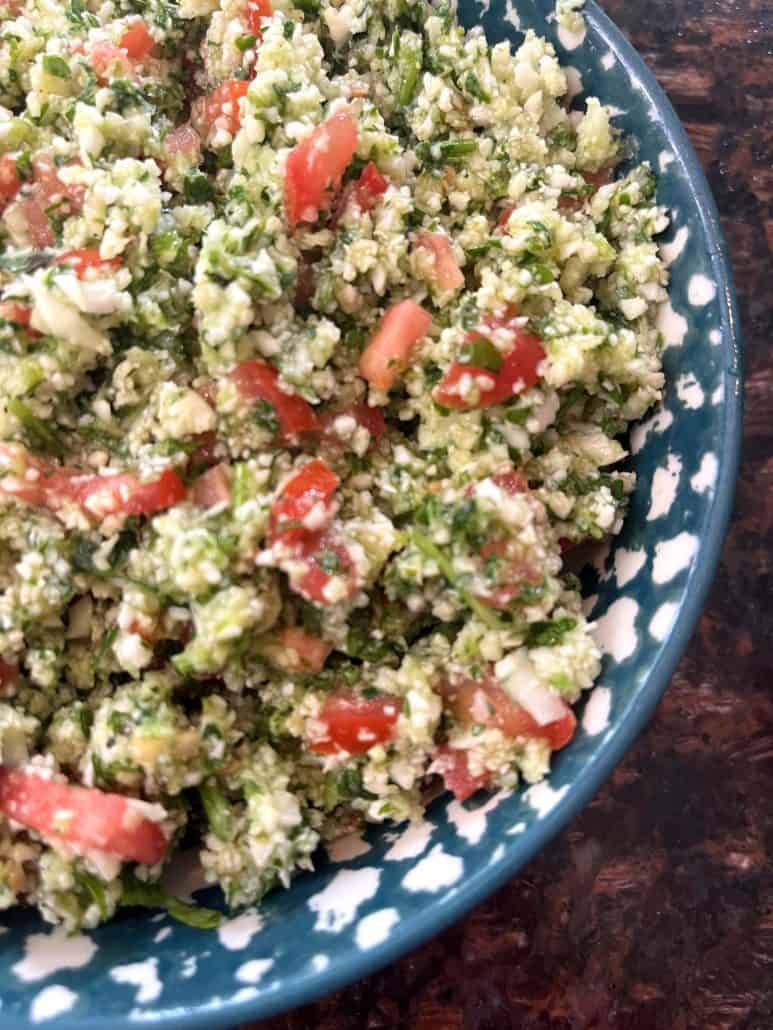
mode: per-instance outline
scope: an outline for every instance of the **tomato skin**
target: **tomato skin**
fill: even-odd
[[[513,336],[513,349],[504,357],[502,366],[497,373],[455,362],[432,393],[438,404],[454,409],[480,408],[503,403],[536,385],[540,378],[538,368],[546,356],[541,340],[536,336],[523,330],[515,321],[515,313],[509,312],[502,318],[490,317],[485,320],[486,326],[492,331],[508,330]],[[491,386],[481,387],[477,403],[470,403],[461,397],[458,391],[458,383],[466,372],[491,382]],[[467,335],[467,342],[482,338],[482,334],[474,332]]]
[[[26,328],[30,327],[32,312],[31,306],[12,301],[8,301],[0,303],[0,318],[4,319],[15,324]]]
[[[82,472],[76,469],[58,466],[38,458],[20,445],[0,443],[0,494],[15,497],[24,502],[56,511],[67,503],[75,503],[91,518],[102,518],[112,515],[149,515],[168,508],[186,499],[186,489],[177,472],[168,468],[153,480],[143,481],[135,474],[130,472],[109,476]]]
[[[358,425],[368,430],[371,437],[371,444],[377,443],[386,432],[386,423],[380,408],[370,406],[364,401],[349,407],[332,412],[327,412],[320,416],[319,423],[325,440],[334,446],[343,447],[345,443],[336,432],[334,427],[336,419],[342,416],[348,416],[354,419]]]
[[[7,217],[23,223],[32,245],[39,249],[51,247],[55,244],[55,236],[47,212],[52,205],[65,202],[67,214],[77,213],[82,209],[86,189],[80,186],[68,186],[59,179],[56,167],[49,157],[36,157],[33,161],[33,182],[25,187],[7,208]]]
[[[89,278],[92,271],[98,275],[109,274],[119,270],[123,264],[119,257],[105,259],[101,257],[98,248],[82,248],[63,252],[57,259],[57,263],[67,265],[73,269],[79,279]]]
[[[270,0],[247,0],[247,4],[243,16],[243,22],[250,33],[260,39],[262,34],[262,19],[271,17],[273,13],[272,6]]]
[[[365,167],[357,180],[348,184],[342,194],[337,209],[335,220],[336,224],[350,205],[354,205],[362,212],[371,211],[380,198],[386,191],[389,185],[389,180],[382,174],[371,160]]]
[[[294,654],[301,671],[317,673],[322,670],[329,655],[333,649],[332,645],[320,638],[307,633],[297,626],[287,626],[280,632],[278,641],[281,646]]]
[[[0,692],[6,688],[13,687],[16,683],[18,676],[19,667],[17,662],[7,662],[0,657]]]
[[[285,548],[303,544],[310,535],[314,536],[331,521],[335,513],[333,503],[340,481],[338,477],[323,459],[314,459],[293,473],[271,505],[269,528],[269,540],[273,542],[280,541]],[[314,513],[314,527],[297,525]]]
[[[299,222],[315,222],[320,211],[328,207],[334,194],[338,191],[343,174],[354,156],[358,140],[357,122],[348,110],[338,112],[314,129],[312,133],[293,148],[287,156],[285,171],[285,210],[290,228],[294,230]]]
[[[22,184],[17,171],[15,159],[9,155],[3,155],[0,159],[0,209],[5,207],[9,202],[13,200],[21,188]]]
[[[547,741],[552,750],[562,749],[572,738],[576,727],[576,718],[568,705],[562,718],[541,726],[526,710],[515,702],[497,683],[493,676],[489,675],[480,681],[464,680],[446,691],[446,696],[455,715],[465,725],[477,724],[499,729],[506,737],[513,738],[542,739]]]
[[[158,824],[132,808],[130,800],[122,795],[49,780],[24,770],[0,767],[0,813],[52,841],[62,841],[78,847],[106,852],[124,860],[153,865],[162,860],[168,848],[168,842]]]
[[[313,409],[303,398],[296,394],[290,394],[281,389],[278,382],[279,376],[276,370],[265,362],[250,360],[238,364],[230,375],[242,398],[249,401],[264,400],[274,407],[280,426],[281,435],[286,438],[295,437],[303,433],[314,431],[318,428],[318,421]]]
[[[432,255],[434,264],[434,281],[440,290],[455,290],[464,284],[464,276],[457,263],[448,237],[442,233],[433,233],[421,232],[416,239],[416,248],[429,251]]]
[[[438,771],[443,778],[446,789],[451,791],[456,799],[461,802],[471,797],[479,790],[487,786],[491,779],[491,774],[487,772],[474,776],[469,770],[469,756],[466,750],[441,745],[436,751],[434,761],[438,767]]]
[[[471,407],[484,407],[493,402],[489,399],[493,394],[496,388],[497,380],[496,374],[487,369],[455,362],[450,367],[433,391],[433,397],[440,406],[450,409],[465,410]],[[461,382],[465,376],[472,376],[477,382],[479,395],[478,404],[472,405],[462,397],[459,391]]]
[[[191,120],[194,128],[203,139],[207,138],[216,122],[220,124],[232,136],[237,133],[241,125],[240,100],[247,95],[249,84],[246,80],[232,79],[223,83],[209,94],[194,101],[191,112]]]
[[[399,698],[390,696],[366,698],[354,691],[341,688],[329,695],[323,705],[317,721],[324,727],[318,736],[312,737],[309,743],[311,750],[321,754],[333,754],[343,751],[353,754],[363,754],[377,744],[385,743],[392,739],[395,725],[400,713],[401,703]]]
[[[142,61],[149,56],[155,45],[155,41],[147,25],[143,20],[138,18],[132,22],[121,37],[119,45],[127,54],[132,61]]]
[[[374,389],[386,392],[393,386],[408,366],[412,352],[421,339],[428,334],[431,324],[431,316],[413,300],[405,300],[392,305],[382,317],[379,326],[360,357],[359,372]]]
[[[194,504],[203,508],[209,508],[230,503],[231,496],[230,479],[230,468],[225,462],[213,466],[196,478],[191,487],[191,499]]]

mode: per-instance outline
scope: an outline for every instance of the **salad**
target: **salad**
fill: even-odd
[[[192,925],[213,926],[219,914],[178,901],[163,879],[178,854],[192,852],[231,907],[251,903],[311,865],[318,846],[363,825],[420,818],[429,791],[441,784],[457,797],[539,781],[576,730],[573,705],[601,668],[566,552],[619,531],[636,477],[620,469],[625,429],[658,399],[663,383],[655,309],[666,297],[667,275],[654,239],[667,225],[650,168],[634,163],[597,98],[572,109],[570,85],[551,45],[529,31],[516,48],[461,29],[451,9],[417,0],[5,0],[0,18],[0,909],[21,903],[70,928],[94,926],[127,905],[163,906]],[[579,4],[569,1],[558,14],[575,30]]]

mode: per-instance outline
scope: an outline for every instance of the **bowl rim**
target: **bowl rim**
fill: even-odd
[[[664,88],[623,33],[593,0],[588,0],[584,13],[590,33],[615,54],[628,77],[657,110],[670,145],[682,165],[694,195],[702,228],[709,243],[708,258],[718,289],[719,327],[725,364],[722,373],[725,390],[722,446],[716,486],[708,514],[699,558],[675,620],[644,686],[624,717],[600,748],[577,774],[569,790],[546,816],[533,824],[528,835],[514,837],[500,860],[467,874],[450,897],[433,896],[420,911],[395,925],[387,940],[369,950],[357,950],[322,971],[310,971],[291,978],[292,998],[283,990],[265,992],[245,1000],[221,999],[191,1008],[177,1006],[148,1011],[139,1019],[128,1016],[61,1018],[55,1024],[62,1030],[134,1030],[140,1022],[171,1030],[213,1030],[268,1017],[298,1007],[375,972],[442,931],[510,879],[574,818],[603,784],[642,731],[666,689],[696,625],[717,569],[733,505],[740,458],[743,418],[742,340],[731,261],[713,196],[696,153]],[[22,1030],[31,1024],[11,1018],[7,1030]]]

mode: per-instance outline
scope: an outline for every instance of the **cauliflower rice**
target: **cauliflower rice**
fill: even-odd
[[[414,0],[11,0],[0,14],[0,906],[23,904],[70,928],[93,927],[124,905],[160,905],[191,925],[214,926],[218,914],[177,901],[158,882],[177,852],[194,850],[231,907],[251,903],[311,864],[318,845],[364,824],[417,819],[435,779],[458,796],[538,781],[575,730],[572,706],[599,674],[599,652],[582,614],[578,580],[563,567],[566,550],[620,531],[635,475],[619,470],[626,427],[658,400],[663,383],[655,309],[666,297],[667,276],[654,239],[667,225],[649,166],[618,170],[627,152],[598,99],[570,112],[567,79],[550,44],[529,31],[518,49],[461,29],[449,8]],[[561,0],[561,22],[576,32],[581,3]]]

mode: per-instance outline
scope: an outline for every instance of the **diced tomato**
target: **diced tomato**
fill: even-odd
[[[365,212],[372,210],[378,200],[386,191],[389,185],[389,180],[381,174],[375,164],[371,161],[365,167],[357,180],[348,184],[342,194],[337,209],[335,221],[338,222],[349,205],[356,206],[360,211]]]
[[[231,375],[242,398],[248,401],[263,400],[273,406],[280,426],[280,434],[287,439],[318,429],[318,422],[313,409],[300,395],[288,393],[280,387],[278,372],[265,362],[250,360],[238,364]]]
[[[18,676],[19,667],[17,662],[8,662],[0,657],[0,691],[13,687],[16,683]]]
[[[492,607],[500,609],[507,608],[523,591],[524,585],[529,584],[535,585],[542,581],[543,575],[540,570],[522,558],[512,558],[511,543],[508,538],[495,538],[484,543],[480,548],[479,557],[485,568],[492,557],[498,559],[495,583],[486,591],[475,594],[479,600]]]
[[[496,224],[495,233],[502,233],[506,232],[510,217],[515,209],[515,206],[509,206],[503,210],[498,219]]]
[[[143,481],[134,473],[124,473],[116,475],[98,475],[52,464],[34,456],[22,446],[15,444],[0,444],[0,494],[15,497],[24,502],[57,511],[68,503],[76,504],[90,517],[104,518],[110,515],[149,515],[169,508],[185,499],[186,493],[185,487],[177,472],[170,469],[163,471],[156,479]]]
[[[198,133],[190,124],[186,123],[169,132],[164,139],[163,147],[168,156],[174,157],[182,153],[197,162],[201,149],[201,139]]]
[[[360,357],[359,372],[375,390],[388,391],[400,377],[409,364],[412,352],[421,339],[426,336],[431,325],[431,316],[413,300],[405,300],[392,305],[382,317],[378,328]]]
[[[32,314],[32,309],[27,305],[12,301],[0,302],[0,318],[26,328],[29,328]]]
[[[21,188],[22,183],[17,171],[15,158],[7,154],[0,157],[0,207],[5,207],[9,202],[13,200]]]
[[[168,842],[159,824],[149,818],[129,799],[119,794],[53,781],[23,770],[0,767],[0,811],[8,818],[39,833],[43,837],[53,842],[61,841],[81,849],[93,849],[113,855],[123,860],[152,865],[160,861],[167,852]]]
[[[326,413],[320,416],[319,422],[325,439],[334,446],[343,446],[344,442],[335,429],[336,420],[343,416],[353,418],[358,425],[368,430],[371,437],[371,443],[377,443],[386,431],[386,423],[380,409],[362,402],[349,407]]]
[[[564,716],[542,726],[521,706],[514,701],[496,682],[491,675],[480,681],[466,680],[444,692],[456,717],[465,725],[480,725],[499,729],[506,736],[513,739],[522,738],[546,740],[553,751],[562,748],[572,739],[576,725],[576,719],[571,709],[566,705]]]
[[[434,764],[444,781],[446,789],[451,791],[458,801],[464,801],[489,784],[492,774],[485,772],[474,776],[469,770],[469,756],[466,750],[444,746],[437,748],[434,759]]]
[[[83,279],[90,278],[92,272],[98,275],[105,275],[118,271],[122,264],[120,257],[108,258],[102,258],[98,248],[81,248],[61,253],[57,259],[57,263],[67,265],[74,270],[78,278]]]
[[[457,263],[448,237],[442,233],[429,233],[423,232],[418,234],[416,241],[416,247],[430,252],[433,256],[434,268],[434,281],[440,290],[455,290],[464,284],[464,276]]]
[[[230,475],[230,467],[223,462],[210,468],[199,476],[191,485],[191,499],[194,504],[203,508],[210,508],[216,506],[229,504],[231,496]]]
[[[197,468],[205,468],[217,464],[222,453],[220,449],[220,441],[215,432],[206,432],[195,437],[197,446],[190,456],[190,467]]]
[[[392,739],[394,728],[400,713],[401,703],[400,698],[389,696],[366,698],[352,690],[340,689],[335,691],[325,700],[318,718],[319,730],[310,738],[309,747],[317,753],[328,754],[344,751],[353,754],[362,754],[377,744],[383,744]]]
[[[262,22],[264,18],[270,18],[273,12],[271,2],[271,0],[247,0],[246,6],[243,16],[244,24],[249,31],[260,40],[262,33]]]
[[[241,114],[240,101],[246,96],[249,86],[247,80],[231,79],[218,86],[213,92],[194,101],[191,113],[192,124],[202,138],[207,139],[212,129],[216,124],[233,136],[237,133],[241,125]]]
[[[186,489],[178,473],[170,468],[162,472],[156,479],[143,481],[135,473],[124,473],[116,475],[83,475],[67,470],[52,473],[45,482],[48,495],[56,501],[71,501],[79,505],[86,514],[102,519],[112,515],[149,515],[168,509],[186,498]]]
[[[155,41],[147,25],[143,20],[138,18],[132,22],[121,37],[119,45],[127,54],[132,61],[144,61],[150,54],[155,45]]]
[[[51,159],[47,157],[37,157],[33,160],[34,182],[33,193],[45,211],[53,206],[58,205],[64,201],[70,213],[78,213],[82,208],[85,196],[85,187],[81,185],[66,185],[59,177],[57,168]]]
[[[356,593],[360,586],[352,559],[345,545],[328,533],[324,533],[305,539],[303,546],[304,563],[299,563],[300,571],[294,571],[290,581],[291,588],[305,598],[319,605],[326,605],[334,603],[328,595],[328,589],[333,579],[337,579],[337,586],[341,587],[340,597],[337,590],[335,601],[348,600]],[[336,565],[335,571],[329,571],[332,558]]]
[[[298,665],[301,671],[317,673],[322,670],[329,655],[333,649],[332,645],[320,638],[307,633],[297,626],[288,626],[283,629],[279,635],[279,645],[291,652],[295,659],[291,664]]]
[[[349,111],[340,111],[330,117],[291,150],[287,157],[285,171],[285,210],[291,229],[295,228],[299,222],[312,222],[316,220],[320,211],[327,208],[340,187],[341,178],[356,152],[358,137],[357,123]]]
[[[512,335],[512,349],[503,359],[502,366],[496,374],[486,369],[454,363],[433,392],[434,399],[444,407],[455,409],[480,408],[505,402],[536,385],[539,380],[539,367],[545,356],[545,351],[539,338],[518,326],[513,315],[507,315],[503,318],[488,317],[486,324],[493,331],[507,330]],[[477,401],[473,403],[460,394],[460,384],[466,374],[475,377],[479,388]],[[470,333],[467,337],[468,342],[483,337],[478,333]]]
[[[102,82],[106,82],[113,78],[134,78],[136,73],[126,50],[108,41],[99,41],[92,47],[90,59],[91,64],[98,79]]]
[[[59,178],[56,167],[49,157],[38,157],[33,160],[33,183],[26,186],[7,209],[5,218],[23,226],[33,246],[40,249],[54,246],[55,238],[48,214],[49,210],[55,207],[59,210],[61,205],[64,212],[68,214],[77,213],[82,207],[85,194],[84,188],[80,186],[67,186]]]
[[[331,522],[336,510],[334,503],[336,492],[341,480],[322,459],[314,459],[293,473],[272,503],[269,524],[269,539],[273,542],[281,539],[283,545],[289,547],[302,544],[310,534],[317,534]]]
[[[529,491],[528,481],[522,470],[513,468],[506,471],[495,473],[491,478],[495,485],[512,496]]]

